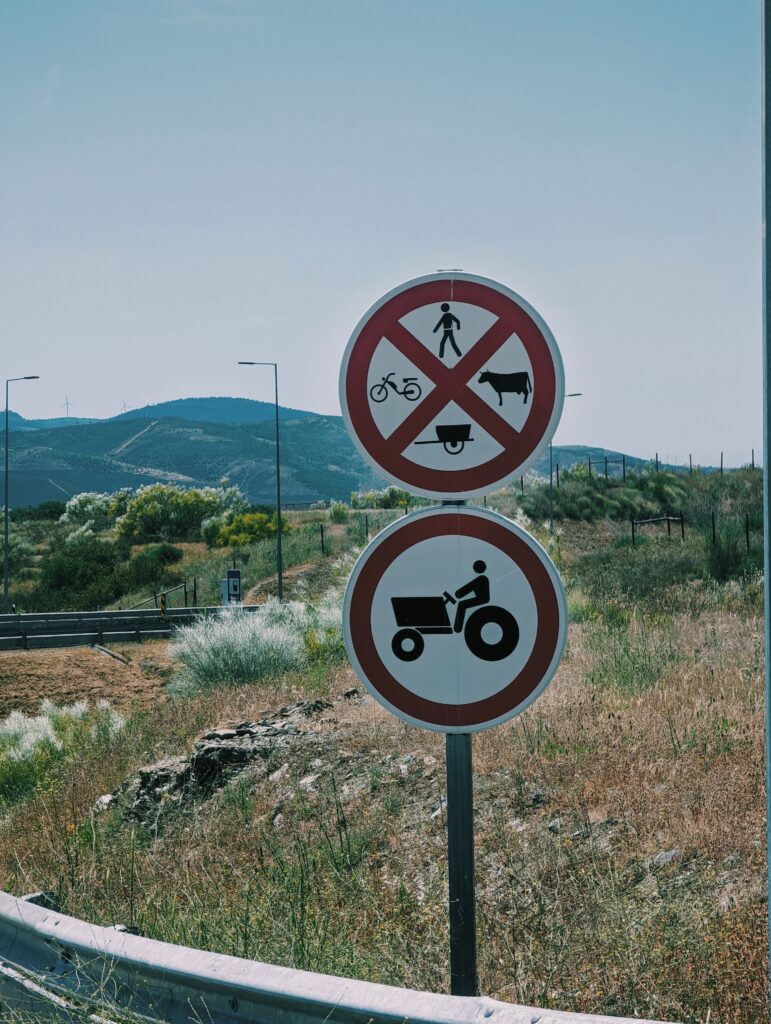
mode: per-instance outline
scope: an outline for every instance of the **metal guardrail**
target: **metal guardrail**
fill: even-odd
[[[460,997],[432,994],[270,965],[214,953],[190,949],[83,922],[0,892],[0,1007],[18,1013],[18,1019],[44,1024],[50,1021],[102,1021],[150,1021],[168,1024],[243,1024],[257,1021],[279,1024],[530,1024],[631,1024],[631,1018],[579,1014],[519,1006],[483,997]],[[662,1024],[637,1019],[635,1024]]]
[[[198,618],[219,613],[222,609],[216,606],[194,608],[169,608],[163,614],[157,609],[116,611],[13,614],[0,614],[0,652],[7,650],[53,648],[118,642],[137,641],[149,638],[168,637],[174,627],[191,623]],[[246,611],[254,611],[258,606],[239,606]]]

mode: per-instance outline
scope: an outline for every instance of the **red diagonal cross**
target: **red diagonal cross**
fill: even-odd
[[[387,339],[396,348],[435,384],[434,388],[388,438],[389,447],[392,443],[398,452],[403,452],[450,401],[454,401],[506,449],[517,443],[519,433],[473,391],[467,386],[470,380],[511,336],[511,326],[499,318],[462,359],[450,370],[397,321],[385,332]]]

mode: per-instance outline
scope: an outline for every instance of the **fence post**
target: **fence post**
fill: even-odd
[[[751,553],[750,552],[750,534],[749,517],[749,513],[745,513],[745,525],[746,547],[747,554]]]
[[[186,581],[183,583],[184,591],[184,607],[187,608],[188,606],[187,582]]]
[[[197,580],[194,576],[193,581],[193,606],[197,608]]]
[[[712,537],[712,541],[713,547],[716,543],[716,519],[714,509],[711,513]]]
[[[655,456],[655,468],[657,474],[659,471],[659,461],[658,454],[656,451]]]
[[[720,475],[723,476],[723,468],[724,454],[721,450],[720,457]]]
[[[325,550],[324,529],[323,524],[320,523],[319,526],[320,530],[320,534],[321,552],[322,556],[325,556]]]
[[[591,480],[592,476],[592,461],[590,455],[588,458],[588,463],[589,477]]]
[[[692,474],[693,470],[692,459],[692,454],[689,454],[689,474]]]
[[[754,471],[755,465],[755,456],[754,447],[751,451],[751,467]]]
[[[671,518],[668,514],[667,517],[667,521],[668,539],[671,539]]]
[[[625,482],[626,478],[626,471],[625,454],[622,454],[622,481]]]
[[[632,540],[632,545],[634,546],[636,545],[635,530],[635,519],[633,515],[631,518]]]
[[[522,476],[520,477],[521,493],[524,493],[524,477]]]
[[[155,607],[157,610],[158,606],[158,595],[156,594],[152,595],[154,596]]]
[[[558,490],[560,486],[560,467],[558,462],[556,465],[556,486]]]
[[[604,457],[604,472],[605,478],[607,481],[608,477],[608,459],[606,454]]]
[[[366,542],[369,542],[369,533],[368,514],[365,513],[364,522],[365,520],[365,534]]]
[[[681,510],[680,518],[681,528],[681,538],[683,542],[685,541],[684,518],[684,514]]]

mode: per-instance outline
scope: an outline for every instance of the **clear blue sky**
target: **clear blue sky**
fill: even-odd
[[[338,364],[351,329],[374,299],[405,279],[448,266],[496,278],[526,297],[550,324],[562,351],[571,392],[556,442],[600,444],[636,453],[732,453],[743,459],[761,440],[760,244],[760,13],[758,0],[218,0],[3,0],[0,10],[0,326],[3,377],[39,372],[41,381],[14,385],[11,406],[27,417],[60,415],[67,394],[72,414],[102,416],[168,398],[217,393],[271,399],[270,371],[236,367],[237,359],[278,360],[283,404],[336,414]]]

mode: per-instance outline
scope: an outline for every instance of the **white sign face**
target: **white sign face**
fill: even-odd
[[[366,314],[351,336],[341,367],[340,396],[346,427],[365,458],[381,473],[412,492],[432,497],[468,497],[499,487],[524,472],[546,446],[559,422],[564,396],[564,377],[558,348],[545,322],[522,298],[495,281],[460,273],[441,273],[407,282],[379,300]]]
[[[550,559],[534,539],[503,516],[487,511],[459,506],[421,510],[387,527],[366,549],[353,569],[344,600],[344,631],[350,659],[370,692],[395,714],[413,724],[445,732],[472,732],[495,725],[523,711],[547,685],[559,663],[566,635],[567,609],[561,581]]]

